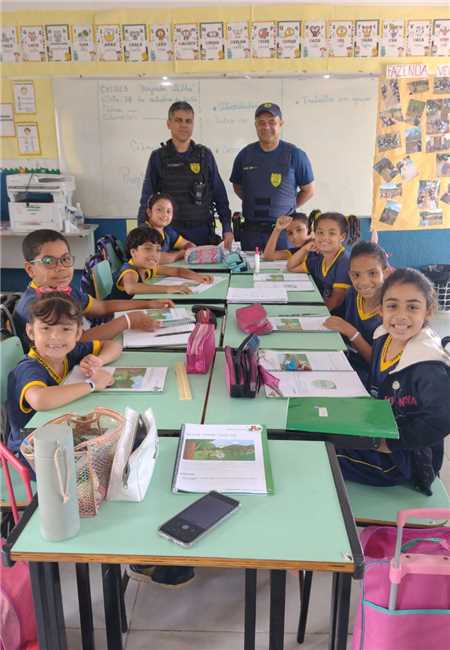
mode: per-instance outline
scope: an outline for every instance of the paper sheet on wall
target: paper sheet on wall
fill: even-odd
[[[17,29],[15,25],[4,25],[0,27],[0,63],[17,63],[21,61],[21,56],[20,49],[17,38]]]
[[[319,21],[306,21],[304,24],[303,47],[303,58],[321,58],[326,57],[328,52],[325,21],[317,20]]]
[[[70,29],[68,24],[61,25],[46,25],[47,54],[49,62],[70,62],[72,58],[72,51],[70,39]]]
[[[266,397],[307,397],[348,397],[369,396],[358,375],[354,372],[328,372],[324,371],[318,372],[312,371],[310,372],[272,372],[273,375],[279,379],[278,389],[281,395],[278,394],[269,387],[265,385]]]
[[[353,369],[343,351],[321,352],[315,352],[307,351],[303,352],[295,351],[284,352],[275,350],[271,350],[261,349],[258,354],[260,364],[268,370],[296,372],[307,371],[326,371],[353,372]]]
[[[150,48],[152,61],[172,61],[174,56],[174,51],[170,24],[166,23],[161,23],[151,25],[151,39]]]
[[[74,61],[84,62],[85,61],[96,61],[96,50],[93,33],[93,29],[91,24],[75,24],[73,27],[73,57]]]
[[[147,29],[145,24],[127,24],[122,26],[123,34],[123,42],[124,58],[125,62],[144,62],[148,61]]]
[[[248,21],[240,21],[227,23],[226,36],[227,59],[245,59],[250,58],[250,49],[249,26]]]

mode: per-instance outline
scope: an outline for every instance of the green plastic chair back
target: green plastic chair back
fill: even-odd
[[[102,300],[106,299],[111,293],[113,286],[113,278],[110,264],[108,260],[104,260],[95,265],[92,271],[95,290],[97,299]]]
[[[7,383],[9,372],[15,368],[24,355],[24,353],[20,339],[17,337],[10,337],[3,339],[0,343],[0,352],[1,366],[0,377],[1,385],[0,383],[1,393],[1,405],[5,405],[7,398]]]
[[[415,490],[412,485],[407,484],[389,487],[380,487],[360,484],[348,481],[345,482],[352,512],[357,524],[390,525],[395,525],[398,511],[404,509],[427,508],[449,508],[450,498],[445,486],[440,479],[436,478],[431,488],[433,496],[427,496]],[[424,519],[416,522],[420,525],[427,525],[432,526],[441,524],[444,522]]]

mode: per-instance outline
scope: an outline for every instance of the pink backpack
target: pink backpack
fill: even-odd
[[[365,558],[365,571],[353,634],[352,650],[445,650],[450,647],[450,527],[412,529],[403,527],[408,517],[423,517],[435,519],[450,519],[450,509],[401,510],[397,517],[398,527],[368,527],[362,532],[361,541]]]
[[[29,573],[27,562],[17,561],[13,566],[7,568],[0,563],[0,650],[40,650],[37,641],[36,626]],[[1,546],[5,543],[2,539]]]

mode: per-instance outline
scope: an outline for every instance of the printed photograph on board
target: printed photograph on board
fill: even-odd
[[[450,205],[450,182],[447,186],[446,190],[442,196],[440,197],[440,201],[448,205]]]
[[[389,199],[393,199],[402,196],[402,183],[388,183],[380,186],[379,190],[380,198]]]
[[[435,209],[437,210],[429,210],[423,211],[419,213],[420,219],[419,226],[438,226],[443,224],[443,214],[442,210]]]
[[[429,88],[429,79],[419,79],[407,83],[407,87],[410,95],[420,94],[426,92],[428,92]]]
[[[417,198],[417,204],[419,208],[427,210],[434,210],[438,208],[438,200],[440,180],[420,180],[419,183]]]
[[[426,135],[426,152],[429,153],[440,151],[446,151],[450,149],[450,134],[446,134],[442,135]]]
[[[406,153],[417,153],[422,151],[422,130],[418,127],[413,127],[405,130],[405,149]]]
[[[433,92],[436,94],[450,94],[450,77],[434,77],[433,82]]]
[[[449,132],[450,116],[450,98],[443,98],[436,100],[428,100],[426,103],[426,133],[429,135],[436,135]]]
[[[450,176],[450,154],[436,154],[436,162],[437,176]]]
[[[393,133],[388,133],[377,136],[377,147],[380,152],[392,150],[397,149],[401,147],[401,136],[400,132],[391,132]]]
[[[406,156],[400,160],[397,164],[397,169],[401,176],[403,180],[407,182],[410,181],[418,175],[418,171],[415,164],[413,160],[410,156]]]
[[[394,108],[380,112],[380,120],[383,127],[390,127],[404,121],[402,112],[400,108]]]
[[[387,182],[391,181],[399,172],[399,171],[388,158],[383,158],[374,165],[374,170]]]
[[[415,126],[419,125],[423,113],[425,109],[425,103],[426,102],[414,99],[411,99],[408,104],[405,120],[406,122]]]
[[[382,104],[382,110],[387,110],[396,108],[401,110],[400,98],[400,94],[399,81],[396,79],[389,79],[382,83],[380,88]]]
[[[394,225],[399,215],[401,208],[401,206],[398,202],[388,201],[385,206],[381,214],[379,221],[388,225]]]

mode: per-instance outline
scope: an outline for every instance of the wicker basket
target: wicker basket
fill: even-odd
[[[76,470],[76,478],[80,517],[88,517],[95,516],[106,495],[113,460],[117,443],[121,435],[126,419],[119,413],[113,410],[99,407],[92,412],[84,416],[68,413],[51,420],[46,424],[68,424],[72,429],[74,437],[74,450]],[[33,434],[29,434],[23,441],[21,445],[21,452],[29,464],[34,468],[34,451]]]

